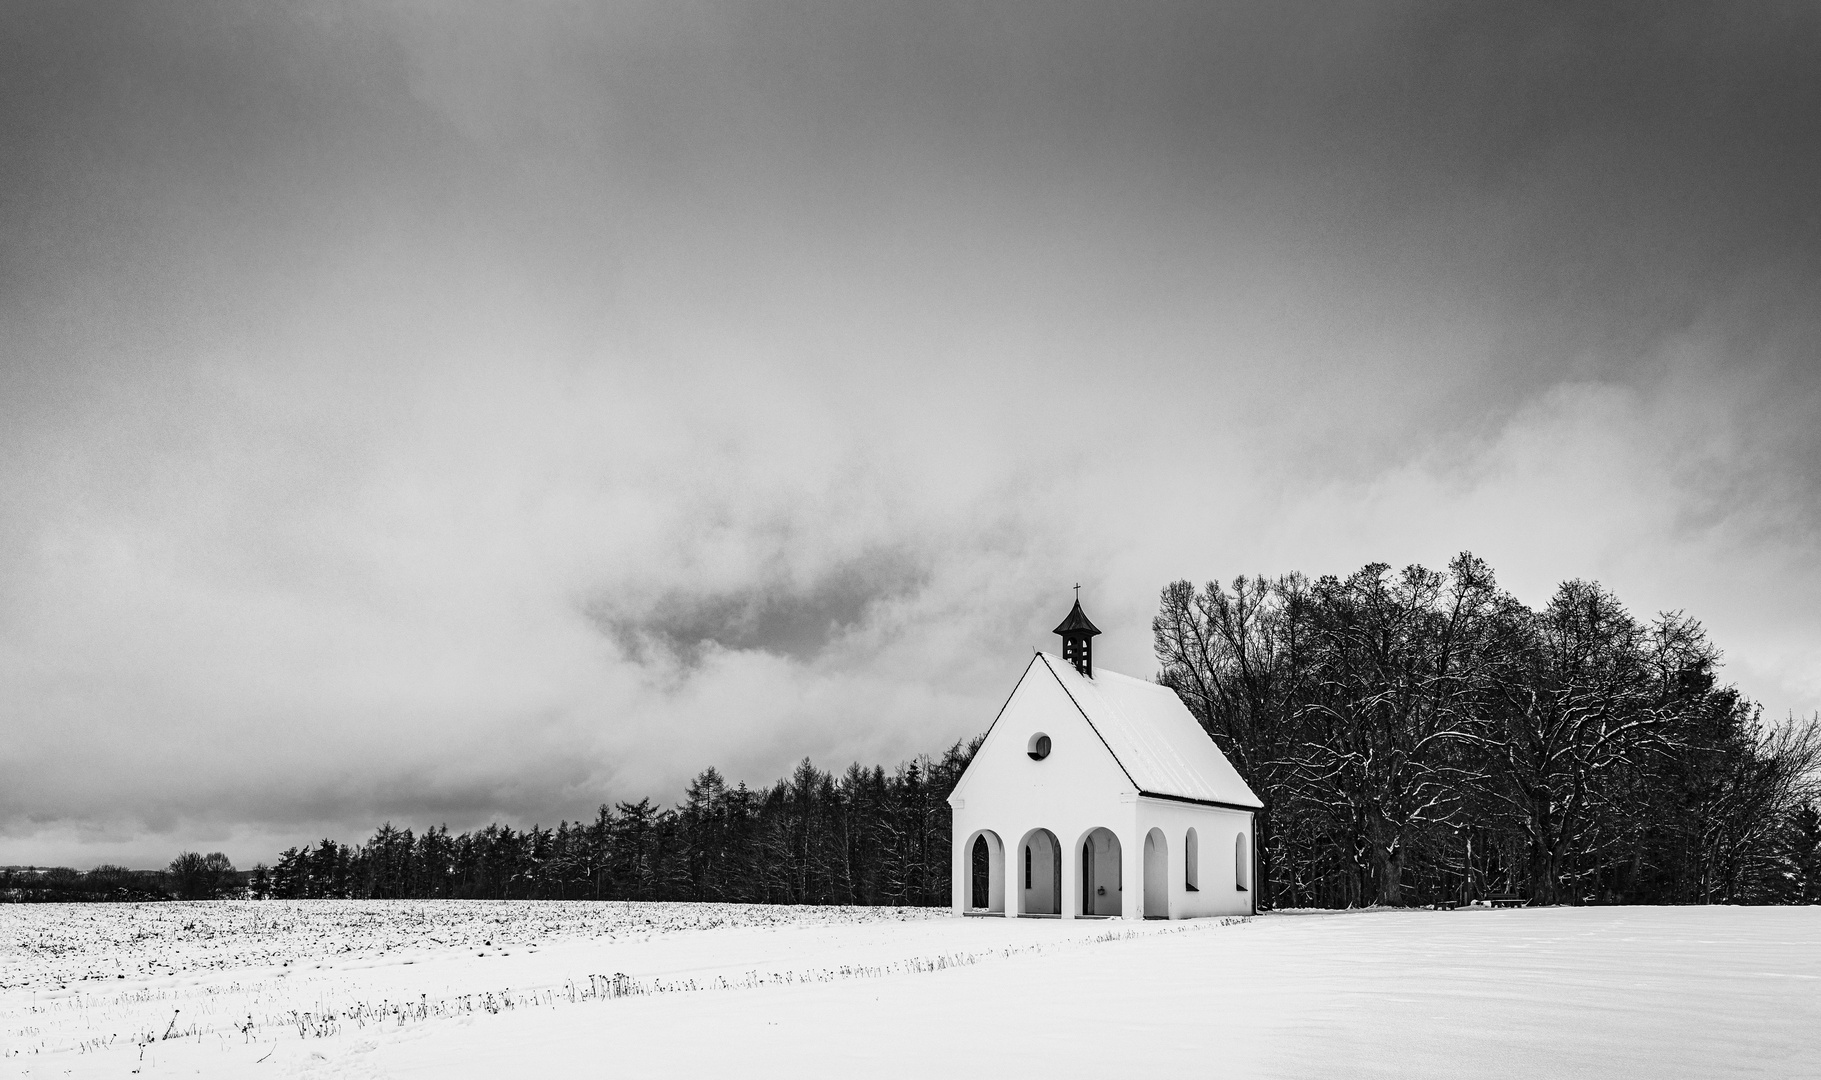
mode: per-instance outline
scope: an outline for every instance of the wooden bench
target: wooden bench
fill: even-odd
[[[1495,908],[1510,907],[1523,907],[1527,902],[1526,898],[1519,894],[1511,893],[1502,893],[1500,894],[1489,894],[1486,899],[1490,906]]]

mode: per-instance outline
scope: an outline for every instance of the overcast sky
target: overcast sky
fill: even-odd
[[[1821,10],[1811,4],[1641,5],[658,3],[642,4],[7,4],[0,29],[0,863],[161,865],[180,849],[225,850],[242,867],[315,837],[360,841],[378,824],[553,824],[619,798],[673,800],[701,767],[765,783],[798,761],[892,763],[981,732],[1080,584],[1105,667],[1152,675],[1148,622],[1167,581],[1426,563],[1472,549],[1532,605],[1566,577],[1598,578],[1641,616],[1678,608],[1702,619],[1726,653],[1726,674],[1776,717],[1821,706]]]

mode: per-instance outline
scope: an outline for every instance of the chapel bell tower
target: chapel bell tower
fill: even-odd
[[[1091,638],[1101,633],[1085,615],[1079,602],[1079,590],[1077,586],[1077,599],[1066,619],[1052,631],[1063,638],[1063,658],[1075,667],[1083,676],[1092,678],[1091,647]]]

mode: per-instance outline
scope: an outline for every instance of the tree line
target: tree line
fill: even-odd
[[[659,808],[648,799],[601,806],[593,819],[519,831],[497,824],[455,835],[441,825],[415,832],[384,823],[364,845],[344,845],[332,839],[283,851],[273,866],[253,869],[251,895],[284,898],[348,897],[719,901],[784,904],[933,905],[949,904],[950,824],[946,799],[982,740],[903,763],[893,771],[854,764],[836,775],[803,760],[791,775],[766,788],[729,783],[711,766],[693,779],[677,807]]]
[[[1821,903],[1821,724],[1815,718],[1766,723],[1759,706],[1719,679],[1720,653],[1698,622],[1678,612],[1640,621],[1600,584],[1566,581],[1538,611],[1502,591],[1485,562],[1463,553],[1443,571],[1371,564],[1346,577],[1244,577],[1200,587],[1181,580],[1164,588],[1153,628],[1161,682],[1174,688],[1265,804],[1256,829],[1268,905],[1336,907],[1466,901],[1502,892],[1536,903]]]

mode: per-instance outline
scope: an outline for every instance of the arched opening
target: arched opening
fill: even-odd
[[[968,856],[969,882],[967,893],[967,913],[972,914],[1003,914],[1005,910],[1004,901],[1004,855],[1000,839],[991,830],[983,830],[972,837],[965,848]]]
[[[1146,919],[1163,919],[1169,917],[1167,841],[1162,831],[1154,828],[1146,834],[1144,849],[1144,869],[1143,914]]]
[[[1059,841],[1049,830],[1038,828],[1027,833],[1019,845],[1020,872],[1018,913],[1034,915],[1060,915],[1062,911],[1061,849]]]
[[[1250,880],[1250,862],[1246,835],[1242,833],[1236,837],[1235,854],[1235,875],[1236,887],[1238,891],[1248,891]]]
[[[1081,914],[1085,916],[1118,916],[1122,914],[1122,850],[1119,839],[1107,828],[1094,828],[1081,839],[1081,854],[1080,889]]]
[[[1195,828],[1189,828],[1185,836],[1185,890],[1192,892],[1199,891],[1198,858],[1198,836]]]
[[[990,853],[984,836],[976,838],[971,855],[971,897],[970,906],[977,909],[987,908],[990,891]]]

